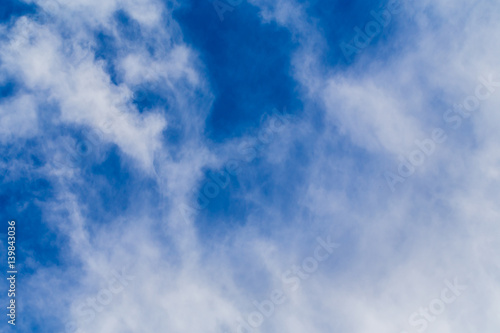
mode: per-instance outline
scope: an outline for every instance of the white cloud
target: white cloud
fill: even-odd
[[[38,134],[38,129],[37,106],[34,97],[26,94],[24,95],[19,95],[5,101],[0,106],[0,139],[3,143],[20,138],[24,139],[33,137]]]
[[[131,212],[88,230],[86,212],[63,180],[56,184],[59,196],[43,210],[56,228],[70,237],[70,252],[83,266],[76,280],[82,284],[67,294],[60,292],[58,302],[71,305],[67,320],[76,322],[80,329],[97,332],[185,331],[221,332],[226,327],[234,331],[238,318],[254,310],[252,302],[281,284],[280,274],[314,247],[314,238],[329,231],[346,242],[261,328],[261,331],[330,332],[335,328],[345,332],[414,332],[407,317],[440,295],[444,280],[457,277],[467,283],[469,289],[430,326],[427,332],[461,332],[493,330],[499,326],[494,314],[500,303],[496,255],[500,246],[493,236],[498,233],[498,97],[493,97],[470,119],[471,130],[454,136],[427,162],[434,166],[408,180],[394,196],[386,187],[380,174],[435,126],[443,126],[441,106],[459,101],[477,85],[477,75],[487,75],[495,66],[500,48],[487,32],[499,30],[495,3],[478,3],[469,16],[468,1],[413,4],[414,30],[406,31],[395,21],[397,32],[388,43],[402,46],[388,61],[376,57],[378,49],[367,50],[353,66],[343,71],[329,67],[319,61],[324,47],[336,47],[324,39],[317,28],[305,21],[303,8],[291,0],[253,2],[264,8],[262,13],[264,23],[274,19],[296,35],[301,44],[292,61],[295,79],[303,86],[304,121],[275,141],[269,149],[280,150],[279,160],[275,154],[263,154],[263,159],[277,166],[269,175],[286,184],[287,180],[295,185],[287,210],[301,213],[290,219],[283,220],[283,211],[257,190],[250,189],[244,198],[260,209],[252,210],[230,240],[208,249],[200,241],[192,219],[186,222],[176,207],[189,202],[191,189],[196,188],[206,166],[218,166],[229,157],[238,143],[231,142],[216,152],[204,143],[202,131],[212,97],[197,66],[196,53],[178,40],[176,27],[169,32],[156,28],[163,5],[148,1],[144,7],[136,2],[59,2],[58,6],[47,10],[67,22],[78,13],[89,21],[77,21],[70,28],[72,32],[89,25],[94,29],[104,25],[123,47],[128,43],[120,39],[110,17],[120,7],[145,27],[146,38],[156,38],[158,32],[170,48],[154,58],[141,48],[120,50],[114,64],[121,79],[119,84],[113,83],[105,63],[93,59],[93,54],[85,52],[84,40],[93,40],[90,30],[75,34],[76,40],[63,40],[59,25],[42,25],[22,17],[12,31],[11,40],[0,49],[3,71],[21,78],[27,90],[39,92],[36,98],[28,94],[12,97],[1,105],[2,140],[37,136],[37,101],[44,98],[59,105],[61,117],[55,122],[87,126],[104,133],[104,141],[115,144],[142,167],[141,169],[157,176],[161,194],[164,196],[161,221],[152,213],[158,209],[144,199],[144,211]],[[101,289],[110,270],[126,266],[137,277],[133,284],[88,322],[78,313],[78,306]],[[141,113],[131,103],[134,86],[154,81],[174,100],[172,109]],[[304,179],[296,183],[286,178],[282,165],[297,142],[307,144],[310,161],[300,162]],[[176,156],[170,155],[161,133],[170,125],[170,119],[181,122],[185,135]],[[319,101],[321,115],[326,119],[324,131],[311,131],[311,105]],[[44,269],[31,280],[33,295],[45,295],[48,285],[38,292],[33,281],[38,277],[51,277]],[[65,283],[53,278],[51,288],[64,291]],[[202,89],[203,99],[194,99],[191,89]],[[348,148],[338,149],[339,137],[347,138]],[[268,224],[270,232],[262,236],[258,225]],[[461,33],[451,34],[452,29],[463,24]],[[355,149],[367,154],[357,159]],[[274,225],[288,227],[276,231]],[[467,21],[454,21],[467,15]]]

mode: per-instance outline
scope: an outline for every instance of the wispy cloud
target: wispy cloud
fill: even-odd
[[[500,267],[496,262],[499,176],[498,130],[500,101],[496,73],[500,44],[491,34],[500,27],[497,2],[447,1],[402,2],[396,13],[389,3],[342,2],[278,0],[224,1],[223,12],[205,11],[222,2],[126,1],[40,1],[28,1],[25,9],[11,9],[8,20],[0,22],[0,142],[4,216],[19,225],[20,262],[18,332],[334,332],[487,332],[499,327],[497,316]],[[349,41],[356,49],[347,63],[341,45]],[[371,34],[367,40],[357,45],[355,33]],[[219,27],[205,26],[214,16]],[[213,124],[225,120],[224,130]],[[7,248],[2,237],[0,255]],[[261,48],[276,45],[271,53]],[[271,112],[286,105],[286,111]]]

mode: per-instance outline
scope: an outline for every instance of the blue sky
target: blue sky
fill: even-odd
[[[500,31],[498,2],[491,0],[380,1],[218,0],[179,1],[135,0],[4,0],[0,4],[0,198],[1,204],[0,255],[7,259],[7,221],[16,220],[16,326],[7,323],[7,261],[2,259],[0,291],[4,312],[0,332],[168,332],[247,333],[251,332],[444,333],[497,332],[500,322],[496,314],[500,305],[499,226],[499,168],[500,44],[495,35]]]

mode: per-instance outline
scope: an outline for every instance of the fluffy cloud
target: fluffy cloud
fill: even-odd
[[[384,37],[361,51],[350,65],[334,65],[326,60],[328,54],[341,54],[338,41],[327,41],[324,27],[333,23],[311,18],[311,8],[322,3],[300,4],[292,0],[256,1],[245,7],[257,12],[261,25],[274,25],[288,32],[295,43],[291,56],[291,78],[298,86],[296,93],[304,108],[265,145],[259,144],[258,129],[217,143],[207,137],[208,118],[217,96],[213,77],[204,66],[202,52],[184,41],[182,26],[172,13],[183,5],[150,1],[118,1],[36,2],[38,16],[24,15],[1,27],[1,80],[14,82],[19,88],[0,102],[2,147],[21,143],[45,148],[35,153],[43,162],[32,165],[27,180],[48,179],[53,195],[34,200],[43,222],[58,238],[55,245],[61,252],[56,266],[41,262],[33,252],[27,261],[26,302],[23,318],[26,332],[48,318],[45,331],[84,332],[202,331],[207,332],[341,331],[350,332],[451,332],[492,331],[499,325],[494,315],[499,303],[499,266],[494,259],[500,245],[494,236],[498,231],[498,114],[500,87],[467,116],[459,113],[462,125],[454,127],[442,116],[473,93],[482,76],[500,82],[500,74],[495,72],[500,46],[490,33],[498,30],[498,3],[473,1],[405,3]],[[242,145],[249,144],[259,153],[241,166],[224,193],[212,198],[207,209],[194,209],[198,192],[209,172],[220,172],[228,161],[238,159]],[[392,192],[383,175],[387,172],[397,173],[398,163],[418,147],[414,141],[428,138],[433,128],[442,128],[448,138]],[[86,160],[54,166],[84,132],[94,137],[85,144],[100,148],[90,153],[77,144]],[[315,257],[319,237],[341,244],[309,274],[307,264]],[[270,306],[275,290],[283,290],[287,299],[268,316],[257,307]],[[133,22],[133,38],[123,31],[121,14]],[[9,182],[23,178],[3,161],[2,168],[10,169]],[[450,302],[442,300],[445,288],[457,298]],[[10,155],[12,165],[31,162]],[[191,214],[186,216],[181,208],[190,206]]]

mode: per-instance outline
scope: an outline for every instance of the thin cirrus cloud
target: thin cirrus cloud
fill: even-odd
[[[499,326],[498,317],[498,234],[498,107],[500,103],[499,43],[492,37],[499,28],[498,3],[467,0],[386,3],[252,0],[232,7],[221,21],[211,2],[129,1],[61,1],[12,2],[0,17],[0,140],[2,176],[2,216],[19,224],[20,265],[17,330],[23,332],[288,332],[492,332]],[[370,42],[346,61],[341,46],[374,19],[370,11],[381,11],[397,4],[400,12]],[[405,181],[391,184],[385,174],[397,174],[402,161],[408,161],[437,127],[446,136],[425,159]],[[449,118],[481,84],[491,93],[471,111],[460,113],[460,126]],[[225,181],[204,209],[196,208],[209,182]],[[267,139],[262,135],[277,112],[287,121]],[[238,162],[234,174],[226,173],[229,163]]]

